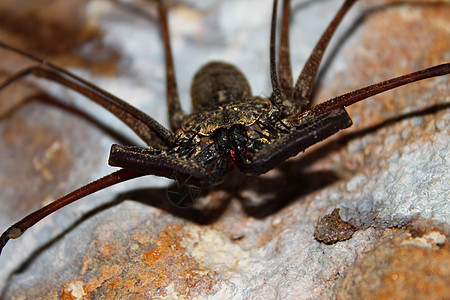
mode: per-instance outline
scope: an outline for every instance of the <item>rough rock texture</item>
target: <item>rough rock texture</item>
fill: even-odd
[[[205,195],[192,209],[177,209],[166,199],[168,180],[150,176],[113,187],[86,198],[45,219],[18,239],[8,243],[0,258],[1,299],[108,299],[115,298],[142,299],[154,297],[165,299],[246,299],[377,298],[442,298],[449,294],[448,281],[450,202],[449,76],[418,82],[347,108],[354,122],[353,127],[291,159],[280,168],[258,178],[243,178],[233,173],[222,190],[205,191]],[[0,92],[0,230],[5,229],[23,216],[55,198],[111,171],[106,164],[110,143],[142,143],[114,117],[83,98],[61,87],[31,78]],[[152,4],[140,1],[91,1],[49,2],[14,0],[0,3],[0,40],[11,43],[74,71],[167,124],[162,49]],[[315,101],[320,101],[369,84],[450,60],[448,5],[433,1],[409,2],[360,0],[346,18],[332,44],[320,79]],[[177,76],[183,107],[189,112],[189,84],[196,70],[209,60],[227,60],[239,66],[249,79],[254,95],[270,96],[268,48],[271,1],[170,1],[170,19]],[[294,1],[291,40],[295,76],[341,1]],[[331,212],[339,207],[341,218],[360,229],[348,240],[331,245],[322,244],[313,238],[318,218]],[[0,49],[0,78],[29,65],[27,60]]]
[[[447,299],[450,292],[448,285],[450,277],[450,252],[448,240],[445,235],[436,230],[432,230],[418,237],[414,237],[407,233],[401,232],[386,239],[382,239],[372,250],[368,251],[349,268],[345,277],[336,284],[331,294],[337,299]]]

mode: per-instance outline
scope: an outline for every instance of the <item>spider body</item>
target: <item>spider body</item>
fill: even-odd
[[[294,118],[285,113],[283,106],[275,107],[270,99],[251,96],[251,91],[247,81],[241,72],[235,67],[225,63],[215,62],[202,67],[194,78],[191,94],[195,112],[183,118],[181,127],[173,144],[167,149],[141,148],[143,147],[113,145],[108,164],[139,172],[157,172],[156,175],[168,177],[176,180],[182,185],[205,186],[222,182],[227,173],[236,167],[249,176],[263,174],[291,156],[295,155],[311,145],[351,125],[351,119],[343,109],[317,118],[311,118],[306,115]]]

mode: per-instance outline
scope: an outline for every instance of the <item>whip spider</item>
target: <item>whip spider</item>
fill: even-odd
[[[450,73],[450,63],[442,64],[365,87],[333,98],[311,107],[311,100],[319,66],[326,48],[335,30],[349,9],[357,0],[346,0],[314,49],[297,79],[291,75],[290,51],[288,38],[290,11],[288,0],[283,3],[278,57],[276,53],[277,37],[277,1],[274,1],[270,38],[270,79],[273,93],[267,98],[253,96],[248,83],[242,73],[234,66],[221,62],[212,62],[202,67],[194,77],[191,94],[194,112],[187,114],[181,108],[178,96],[165,9],[158,1],[158,12],[165,50],[166,64],[167,103],[169,114],[170,130],[165,128],[150,116],[104,90],[77,76],[53,64],[14,47],[0,42],[0,47],[22,55],[36,62],[35,66],[17,72],[1,83],[0,92],[4,92],[9,85],[26,76],[32,75],[50,80],[81,93],[115,115],[130,128],[146,143],[147,147],[127,145],[112,145],[108,164],[120,169],[70,193],[29,215],[6,230],[0,238],[0,251],[10,239],[18,238],[29,228],[48,215],[65,206],[86,196],[121,182],[147,175],[156,175],[173,179],[184,185],[198,187],[220,184],[232,169],[238,169],[246,175],[259,175],[279,166],[289,158],[345,128],[351,126],[352,122],[344,107],[348,106],[378,94],[406,84]]]

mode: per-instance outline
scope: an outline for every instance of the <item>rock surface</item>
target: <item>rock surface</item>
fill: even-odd
[[[414,296],[425,299],[449,294],[448,281],[450,202],[449,75],[417,83],[383,94],[348,108],[354,123],[353,127],[291,159],[278,169],[258,178],[230,177],[228,191],[212,190],[192,209],[178,209],[166,200],[168,180],[149,176],[99,192],[52,215],[6,246],[0,258],[1,299],[80,299],[117,298],[140,299],[155,297],[163,299],[295,299],[377,297],[396,298]],[[83,98],[60,87],[31,78],[0,92],[0,157],[0,188],[1,192],[0,225],[2,230],[45,203],[111,171],[106,164],[110,143],[141,143],[117,119]],[[67,68],[133,104],[167,126],[162,48],[152,4],[143,2],[85,1],[48,5],[36,1],[15,5],[16,1],[2,1],[0,11],[10,18],[1,17],[0,40],[14,44]],[[317,102],[372,83],[448,61],[450,57],[448,6],[432,1],[399,4],[395,1],[361,1],[347,15],[331,46],[315,97]],[[189,112],[189,85],[196,70],[209,60],[226,60],[239,66],[248,77],[255,95],[270,96],[268,47],[271,0],[211,1],[170,1],[170,15],[176,71],[183,107]],[[294,1],[291,36],[294,77],[298,72],[341,1]],[[350,239],[331,245],[322,244],[313,238],[318,218],[332,212],[339,207],[341,218],[359,229]],[[0,75],[5,76],[30,64],[26,60],[1,50]]]

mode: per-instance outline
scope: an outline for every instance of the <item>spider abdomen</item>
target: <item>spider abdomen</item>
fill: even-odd
[[[194,111],[201,111],[218,103],[228,102],[232,100],[243,100],[252,96],[251,89],[246,78],[238,68],[230,64],[223,62],[210,62],[199,69],[194,77],[191,88],[191,93],[192,103]]]

